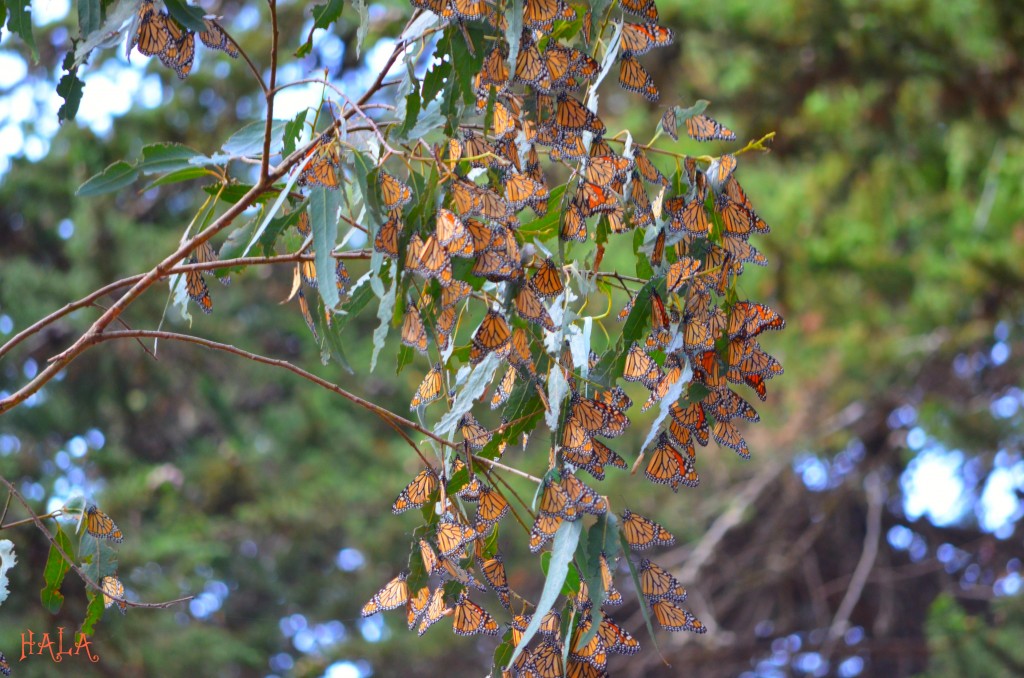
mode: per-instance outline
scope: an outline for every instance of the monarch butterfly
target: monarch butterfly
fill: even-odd
[[[734,155],[728,154],[724,154],[711,162],[707,170],[706,175],[710,180],[716,191],[723,191],[725,184],[731,177],[737,165],[737,161]]]
[[[407,603],[407,621],[409,630],[413,629],[416,623],[425,610],[430,600],[430,590],[428,586],[423,586],[416,595],[411,597]]]
[[[542,619],[538,632],[541,636],[553,641],[557,641],[560,637],[560,631],[561,615],[552,608]]]
[[[750,211],[754,218],[754,230],[760,233],[768,233],[770,229],[766,222],[757,215],[751,202],[734,176],[730,176],[725,182],[724,191],[729,198],[745,207]]]
[[[430,11],[446,19],[453,16],[453,11],[449,6],[448,0],[411,0],[412,4],[416,7]]]
[[[683,257],[670,265],[666,278],[667,290],[670,293],[677,293],[681,287],[695,275],[701,266],[701,261],[687,257]]]
[[[584,662],[599,670],[603,670],[607,663],[607,651],[601,638],[595,633],[585,646],[580,647],[580,642],[589,630],[593,622],[587,621],[581,621],[573,635],[569,657],[571,661]]]
[[[592,435],[580,421],[578,418],[570,416],[565,421],[562,434],[561,443],[561,447],[570,452],[579,455],[589,455],[593,449]]]
[[[468,283],[459,280],[455,280],[447,287],[442,287],[441,298],[441,305],[443,309],[452,308],[470,295],[472,288]]]
[[[456,496],[467,501],[474,502],[479,501],[480,493],[484,485],[474,474],[468,481],[468,482],[455,492]],[[453,478],[458,472],[466,469],[465,462],[457,458],[450,471]]]
[[[197,246],[193,252],[193,258],[199,263],[210,263],[218,261],[218,257],[209,241],[206,241]],[[225,286],[230,285],[231,279],[229,276],[224,276],[217,279]]]
[[[503,496],[495,489],[485,486],[480,490],[479,501],[476,516],[476,529],[478,533],[483,533],[499,521],[508,513],[510,506]]]
[[[588,235],[586,217],[582,205],[582,192],[580,192],[569,204],[565,210],[564,215],[564,219],[560,227],[559,236],[561,240],[566,241],[586,242]]]
[[[125,594],[125,589],[123,584],[116,576],[104,576],[100,581],[100,587],[103,595],[104,607],[108,608],[116,603],[121,613],[126,615],[127,604],[123,599]],[[115,598],[121,598],[122,600],[115,600]]]
[[[411,508],[423,506],[430,501],[433,494],[438,488],[439,482],[436,474],[430,469],[425,469],[418,474],[403,490],[393,504],[392,509],[393,513],[397,515]]]
[[[458,635],[467,636],[482,633],[489,635],[497,635],[499,626],[491,615],[478,605],[469,600],[466,593],[462,592],[459,597],[454,608],[453,619],[453,631]]]
[[[476,538],[477,534],[473,527],[448,520],[443,519],[438,525],[436,534],[438,547],[440,555],[447,558],[463,547],[466,543]]]
[[[623,375],[625,381],[640,382],[650,390],[654,389],[662,377],[662,372],[659,366],[644,351],[636,341],[631,347],[626,359]]]
[[[705,322],[695,317],[689,319],[686,323],[684,329],[684,350],[689,353],[703,352],[712,349],[715,337],[712,334],[706,321]]]
[[[736,137],[735,133],[723,125],[712,118],[704,114],[698,114],[687,119],[685,123],[688,135],[696,141],[706,141],[715,140],[734,141]]]
[[[452,614],[452,609],[446,606],[444,600],[444,587],[438,586],[434,591],[430,598],[427,608],[422,617],[417,632],[421,637],[431,626],[446,616]]]
[[[403,206],[412,200],[412,196],[411,189],[405,184],[397,179],[392,175],[384,170],[381,170],[378,176],[378,181],[384,206],[387,211],[394,210]]]
[[[723,235],[727,237],[744,239],[748,238],[753,229],[753,216],[747,209],[740,204],[733,201],[724,194],[719,194],[714,203],[715,210],[721,219],[723,226]]]
[[[630,194],[629,198],[633,208],[631,216],[631,224],[633,228],[651,226],[654,222],[654,215],[652,206],[649,197],[638,173],[633,172],[630,184]]]
[[[136,46],[141,54],[148,56],[154,56],[163,52],[167,45],[170,35],[164,26],[167,16],[156,11],[152,0],[145,0],[140,5],[137,13],[135,23],[137,30],[129,39],[126,49],[126,55],[130,53],[131,49]]]
[[[239,54],[237,47],[217,22],[209,19],[203,19],[207,30],[199,33],[200,40],[209,48],[223,51],[232,58],[237,58]]]
[[[319,185],[331,189],[339,188],[341,174],[340,159],[336,145],[330,132],[324,132],[318,139],[317,143],[310,150],[307,155],[313,157],[299,175],[297,181],[299,185],[308,186]]]
[[[599,434],[607,437],[614,438],[622,435],[630,423],[628,417],[621,411],[602,402],[582,397],[578,393],[574,393],[571,399],[571,411],[570,418],[575,418],[590,434]]]
[[[661,266],[663,260],[666,237],[666,231],[662,227],[658,232],[650,257],[651,264],[653,268],[657,268]]]
[[[618,205],[618,197],[612,190],[584,180],[580,186],[576,200],[580,202],[580,207],[584,216],[590,216],[596,213],[606,213],[614,210]]]
[[[511,622],[508,624],[511,632],[510,637],[512,643],[518,645],[522,638],[523,634],[531,621],[532,615],[513,615]]]
[[[652,23],[640,24],[627,22],[623,24],[620,40],[620,47],[623,53],[628,52],[635,56],[640,56],[657,47],[663,47],[671,44],[675,38],[672,30]]]
[[[766,400],[767,395],[765,381],[766,381],[764,377],[760,375],[744,375],[743,378],[744,383],[751,387],[762,402]]]
[[[510,108],[500,101],[495,101],[493,105],[491,124],[490,130],[494,137],[500,139],[508,135],[514,135],[519,125],[518,120]]]
[[[546,90],[550,87],[550,76],[542,56],[536,44],[532,39],[528,40],[524,39],[520,45],[520,50],[517,56],[514,81],[536,87],[543,83],[547,84]]]
[[[563,520],[561,516],[539,512],[530,532],[529,546],[531,553],[537,553],[554,535]]]
[[[186,291],[189,297],[197,304],[204,313],[208,314],[212,313],[212,299],[201,271],[197,270],[189,270],[185,274]],[[195,258],[190,256],[188,263],[196,263]]]
[[[608,186],[617,179],[624,178],[625,174],[632,168],[633,164],[632,160],[618,155],[592,156],[587,161],[585,173],[586,181],[604,187]]]
[[[399,255],[399,238],[402,232],[403,226],[402,222],[397,217],[393,216],[383,223],[379,228],[374,238],[374,250],[383,254],[389,258],[393,259],[397,259]]]
[[[471,271],[476,276],[495,282],[517,280],[521,275],[522,271],[520,263],[497,251],[492,250],[478,254]]]
[[[698,197],[688,201],[685,197],[681,196],[664,201],[664,210],[670,214],[672,218],[669,224],[669,229],[673,232],[683,231],[698,236],[707,237],[710,230],[710,225],[702,198]]]
[[[508,359],[511,366],[521,369],[530,375],[535,375],[536,371],[530,350],[529,341],[529,336],[525,330],[517,327],[513,332],[511,343],[511,350]]]
[[[640,175],[648,184],[660,184],[667,187],[669,183],[667,179],[649,159],[643,149],[636,147],[633,150],[633,160]]]
[[[450,256],[471,257],[476,253],[473,241],[463,222],[451,211],[442,208],[437,211],[436,224],[436,233],[437,239],[440,244]]]
[[[717,422],[712,429],[712,435],[719,444],[732,448],[744,459],[749,459],[750,455],[749,450],[745,441],[734,424],[730,421],[726,421],[722,420]]]
[[[454,138],[449,140],[451,161],[452,166],[460,159],[464,159],[473,167],[485,168],[495,166],[496,160],[493,148],[482,137],[478,136],[471,130],[463,130],[463,141]]]
[[[556,111],[554,119],[557,127],[562,130],[574,130],[589,131],[596,135],[603,135],[606,130],[606,126],[597,116],[583,105],[578,99],[563,93],[558,97]]]
[[[532,280],[533,287],[538,296],[545,298],[551,298],[561,294],[564,289],[564,285],[560,270],[550,258],[546,258],[534,274]]]
[[[785,326],[785,320],[775,311],[766,305],[748,301],[738,301],[731,307],[728,318],[728,335],[730,339],[754,337],[766,330],[782,330]]]
[[[633,655],[640,651],[640,643],[633,637],[628,632],[607,616],[604,616],[598,629],[598,636],[601,638],[609,652],[626,655]]]
[[[401,340],[403,344],[417,350],[421,353],[426,354],[428,343],[428,337],[419,312],[413,303],[406,306],[401,333]]]
[[[456,318],[456,312],[454,307],[443,308],[438,315],[436,320],[435,329],[437,337],[437,342],[439,350],[443,351],[447,349],[453,332],[455,328]]]
[[[779,361],[762,350],[756,342],[738,338],[730,341],[729,370],[726,377],[735,383],[739,383],[741,375],[758,375],[769,379],[784,372],[783,368]],[[753,346],[747,346],[746,342],[750,342]],[[741,350],[740,345],[746,347]]]
[[[451,4],[455,14],[461,19],[470,21],[482,19],[486,14],[488,8],[484,0],[452,0]]]
[[[5,676],[11,676],[11,668],[9,662],[1,650],[0,652],[0,672]]]
[[[578,508],[560,484],[554,482],[549,479],[545,481],[539,505],[539,513],[557,515],[566,520],[573,521],[580,517]]]
[[[505,569],[501,555],[496,553],[493,558],[484,561],[480,564],[481,573],[487,583],[493,590],[501,603],[506,609],[510,609],[510,593]]]
[[[663,376],[652,391],[650,398],[645,403],[642,408],[642,411],[646,411],[663,400],[667,396],[669,389],[682,377],[683,361],[674,353],[667,356],[665,363]]]
[[[467,412],[460,420],[459,424],[462,435],[468,444],[471,450],[476,451],[482,450],[490,440],[491,436],[490,432],[481,425],[476,419],[471,412]]]
[[[487,54],[479,71],[474,80],[474,88],[479,91],[484,91],[493,86],[500,90],[508,84],[509,72],[506,62],[506,56],[500,48],[496,46]]]
[[[653,482],[670,486],[676,492],[680,484],[695,488],[699,483],[699,477],[694,468],[694,456],[685,457],[673,446],[666,433],[662,432],[659,436],[656,447],[652,454],[645,471],[645,476]],[[693,454],[691,446],[687,453]]]
[[[402,572],[379,591],[364,605],[361,611],[361,617],[367,617],[382,611],[394,609],[406,603],[409,598],[406,572]]]
[[[306,324],[314,338],[315,341],[319,341],[318,335],[313,317],[310,311],[309,302],[301,289],[297,291],[297,298],[301,313]]]
[[[503,357],[507,355],[511,347],[511,331],[505,318],[495,310],[491,309],[487,313],[473,336],[472,341],[473,348],[477,349],[477,359],[475,364],[479,362],[490,352],[496,352]]]
[[[609,564],[607,555],[602,551],[599,558],[603,586],[606,592],[605,604],[614,606],[619,605],[624,601],[621,595],[613,586],[613,577],[612,570]]]
[[[433,573],[439,564],[439,560],[431,545],[426,541],[420,538],[419,543],[419,551],[426,573],[428,576]]]
[[[648,559],[642,559],[639,568],[639,576],[641,587],[641,592],[648,601],[652,603],[661,600],[668,600],[680,603],[685,602],[687,596],[686,591],[680,584],[673,575]]]
[[[195,45],[194,32],[190,30],[182,30],[174,19],[167,17],[163,21],[164,29],[169,33],[168,41],[163,51],[157,55],[163,65],[175,71],[179,79],[184,79],[190,74],[195,54]]]
[[[557,329],[547,310],[541,302],[531,281],[526,281],[521,287],[515,298],[515,305],[518,315],[525,320],[536,324],[550,332],[555,332]]]
[[[647,518],[632,512],[628,509],[623,509],[621,528],[624,536],[633,550],[643,550],[655,545],[662,546],[669,546],[675,543],[674,536],[659,524]]]
[[[547,187],[524,174],[512,173],[505,182],[505,200],[516,212],[527,205],[534,205],[548,198],[548,191]]]
[[[759,266],[763,266],[767,265],[767,258],[744,239],[740,238],[724,238],[722,244],[722,248],[724,248],[724,253],[729,255],[731,262],[722,266],[723,272],[727,272],[731,274],[737,274],[742,272],[742,263],[749,262]]]
[[[654,0],[622,0],[621,5],[624,10],[632,14],[644,17],[652,22],[657,22],[659,17],[657,8],[655,4]]]
[[[495,409],[505,403],[510,395],[515,382],[516,372],[515,368],[510,366],[506,372],[491,398],[491,409]]]
[[[523,23],[525,27],[549,31],[554,20],[559,19],[571,21],[576,18],[576,12],[561,0],[526,0],[524,4]]]
[[[624,90],[640,94],[650,102],[657,102],[660,98],[660,93],[651,76],[631,52],[621,52],[620,58],[619,84]]]
[[[707,629],[694,615],[678,606],[670,600],[661,600],[652,604],[651,608],[658,623],[664,628],[670,631],[690,631],[700,634],[706,633]]]
[[[703,446],[708,445],[709,436],[708,419],[705,415],[705,411],[700,406],[699,402],[695,402],[685,408],[682,407],[675,401],[669,411],[673,419],[690,431],[697,440]]]
[[[111,518],[95,505],[89,505],[85,510],[85,525],[87,531],[92,537],[108,539],[117,543],[122,543],[124,535]]]
[[[550,41],[543,55],[544,62],[551,81],[549,89],[567,85],[566,81],[571,75],[574,60],[573,50],[554,41]]]
[[[414,409],[421,405],[426,405],[438,399],[443,393],[443,384],[441,364],[436,362],[419,386],[416,393],[411,402],[410,409]]]
[[[595,515],[604,515],[607,511],[607,504],[601,496],[593,489],[588,486],[567,469],[564,469],[561,476],[562,480],[561,486],[571,504],[575,505],[581,511]]]
[[[439,244],[435,234],[430,234],[426,240],[421,240],[415,233],[410,242],[407,252],[406,266],[424,278],[436,278],[443,288],[452,282],[453,276],[450,257],[443,247]]]

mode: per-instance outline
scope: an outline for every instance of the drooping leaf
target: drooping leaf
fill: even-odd
[[[500,357],[495,353],[489,353],[479,364],[474,367],[466,382],[457,394],[450,410],[445,414],[434,428],[434,432],[440,436],[444,436],[454,431],[463,415],[470,411],[474,403],[483,393],[491,382],[498,367],[501,363]]]
[[[640,448],[641,451],[646,449],[656,437],[661,424],[669,414],[671,406],[678,401],[682,394],[683,389],[689,382],[692,378],[693,372],[688,358],[687,360],[682,375],[676,383],[671,386],[666,394],[659,403],[659,411],[643,443]]]
[[[91,591],[88,594],[90,598],[89,604],[86,611],[86,615],[78,631],[80,635],[91,636],[94,634],[95,624],[102,618],[105,608],[102,594]]]
[[[301,137],[304,130],[308,109],[303,109],[297,113],[293,119],[285,124],[282,140],[282,155],[287,156],[295,151],[297,140]]]
[[[511,8],[507,10],[506,16],[507,26],[505,33],[505,37],[509,47],[508,63],[510,73],[516,73],[517,61],[520,46],[520,42],[523,29],[523,20],[524,4],[523,0],[512,0]]]
[[[116,551],[109,541],[105,539],[97,539],[86,532],[81,538],[79,556],[81,563],[81,568],[86,575],[95,582],[99,582],[104,576],[116,575],[118,560]]]
[[[101,21],[101,11],[100,0],[78,0],[78,18],[81,36],[86,37],[99,28]]]
[[[76,192],[77,196],[88,197],[95,196],[118,190],[132,184],[137,178],[139,173],[136,167],[123,160],[112,164],[98,174],[93,176],[81,185]]]
[[[379,323],[373,334],[373,350],[371,358],[370,371],[372,372],[375,367],[377,358],[384,345],[388,332],[396,299],[396,294],[398,285],[398,281],[394,280],[391,287],[385,295],[381,297],[377,315]]]
[[[205,12],[199,7],[189,5],[181,0],[165,0],[164,4],[166,5],[168,12],[176,21],[184,27],[197,32],[205,31],[206,27],[203,19]]]
[[[314,19],[314,28],[326,29],[334,22],[340,18],[344,5],[343,0],[328,0],[328,2],[322,5],[315,5],[312,10],[312,14]]]
[[[31,7],[31,0],[14,0],[8,5],[10,15],[7,24],[9,30],[13,33],[19,35],[31,51],[32,61],[37,63],[39,56],[32,32]]]
[[[201,167],[192,167],[171,172],[158,178],[144,186],[143,191],[164,185],[168,185],[212,175],[211,170]]]
[[[315,249],[315,261],[318,274],[317,278],[320,295],[327,309],[333,309],[338,305],[339,297],[334,272],[336,265],[331,255],[337,242],[338,214],[340,207],[340,198],[339,191],[318,185],[311,188],[308,209],[313,236],[313,245]]]
[[[41,600],[44,607],[52,614],[58,614],[65,598],[60,591],[66,572],[70,569],[70,565],[58,551],[56,547],[51,545],[44,570],[44,577],[45,585],[41,591]],[[74,557],[72,543],[59,525],[53,539],[69,557]]]
[[[161,143],[144,146],[142,150],[142,159],[136,166],[143,175],[175,171],[183,169],[194,169],[195,165],[189,161],[201,155],[199,152],[184,145],[175,143]]]
[[[649,604],[643,595],[638,597],[641,612],[651,640],[656,650],[658,646],[653,626],[651,620],[651,612]],[[636,591],[643,591],[636,566],[631,558],[625,557],[631,576]],[[624,553],[630,553],[630,546],[624,535],[620,529],[619,533],[620,545]]]
[[[222,150],[232,158],[245,156],[252,157],[262,155],[266,128],[266,121],[256,121],[246,125],[232,135],[222,146]],[[271,155],[280,152],[283,145],[282,139],[286,128],[291,121],[283,120],[274,120],[271,125],[271,142],[269,151]]]
[[[352,0],[352,4],[359,17],[359,24],[356,35],[356,55],[359,59],[362,44],[365,40],[369,27],[368,9],[365,0]]]
[[[506,667],[510,670],[514,662],[539,629],[543,618],[552,608],[560,595],[569,572],[569,567],[576,549],[582,529],[582,521],[563,521],[554,535],[550,561],[544,586],[530,622]]]

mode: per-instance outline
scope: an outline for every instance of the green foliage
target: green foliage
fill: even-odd
[[[41,592],[42,605],[52,614],[58,614],[65,598],[60,591],[65,575],[70,568],[70,563],[66,561],[57,549],[57,545],[70,557],[74,552],[71,542],[59,525],[54,535],[55,545],[51,545],[44,570],[45,585]]]

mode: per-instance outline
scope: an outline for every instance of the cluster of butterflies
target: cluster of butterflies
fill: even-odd
[[[140,53],[147,56],[157,56],[163,65],[173,70],[180,79],[185,79],[191,72],[195,54],[195,31],[184,28],[165,11],[157,11],[152,0],[143,0],[128,30],[128,40],[125,53],[130,55],[132,49],[137,48]],[[200,40],[208,48],[222,51],[236,59],[239,54],[237,47],[217,22],[211,19],[204,19],[206,29],[199,33]]]
[[[123,533],[109,516],[95,505],[88,505],[84,511],[83,516],[87,533],[98,539],[107,539],[116,543],[121,543],[124,537]],[[125,589],[122,582],[115,576],[103,576],[99,583],[103,596],[105,609],[116,604],[121,613],[126,614],[127,604],[124,600]]]
[[[510,511],[503,497],[470,472],[463,460],[457,457],[448,474],[441,477],[430,467],[420,472],[401,492],[391,508],[397,514],[443,501],[449,508],[434,524],[430,532],[419,532],[410,561],[412,569],[393,578],[362,607],[363,617],[404,607],[410,630],[416,627],[420,636],[441,619],[452,617],[453,630],[457,635],[498,634],[501,628],[492,615],[469,598],[469,590],[493,591],[502,606],[512,613],[512,598],[523,599],[510,590],[502,556],[486,539],[491,528]],[[580,588],[568,601],[579,620],[571,639],[564,675],[561,663],[564,651],[560,613],[550,610],[542,620],[537,643],[525,649],[507,675],[535,676],[604,676],[609,654],[634,654],[640,650],[640,643],[604,613],[603,606],[618,606],[624,599],[614,587],[614,569],[603,552],[599,558],[603,597],[595,601],[582,576]],[[554,534],[544,525],[549,521],[576,520],[584,513],[600,515],[607,511],[607,501],[565,469],[557,482],[546,478],[530,543],[531,550],[536,551]],[[658,623],[666,630],[705,633],[706,627],[680,604],[686,600],[686,591],[670,573],[646,558],[633,565],[639,574],[640,592]],[[632,551],[675,544],[675,538],[660,524],[627,509],[621,514],[620,532]],[[464,520],[444,495],[449,490],[461,500],[479,503],[473,522]],[[512,614],[509,640],[517,646],[531,619],[530,614]],[[592,624],[591,612],[595,603],[602,607],[602,618],[596,634],[585,644],[581,642]],[[428,577],[436,575],[439,580],[432,592]],[[471,573],[475,570],[486,586]]]

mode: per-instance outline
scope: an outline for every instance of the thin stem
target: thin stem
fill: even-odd
[[[267,357],[240,349],[232,345],[216,342],[198,337],[165,331],[143,330],[105,332],[91,337],[88,342],[94,345],[107,340],[127,338],[149,338],[173,340],[196,344],[209,349],[223,351],[257,362],[285,369],[343,397],[348,400],[376,414],[383,419],[416,431],[442,445],[457,448],[458,444],[445,440],[422,426],[373,403],[363,399],[320,377],[298,367],[287,361]]]
[[[43,533],[53,548],[88,586],[97,591],[102,592],[100,585],[87,575],[62,548],[43,523],[40,517],[36,515],[27,502],[15,488],[13,484],[4,477],[0,475],[0,482],[7,486],[10,492],[23,506],[30,516],[29,521],[35,524],[38,529]],[[131,607],[146,608],[167,608],[179,603],[192,600],[194,595],[160,603],[140,603],[129,601],[121,597],[114,596],[104,593],[108,597],[116,601],[124,603]]]
[[[267,180],[269,172],[270,146],[272,134],[273,115],[278,59],[278,51],[279,31],[276,7],[276,0],[267,0],[271,16],[272,32],[270,79],[269,86],[264,89],[267,105],[266,123],[263,144],[263,154],[261,159],[260,184]]]
[[[245,50],[228,32],[218,21],[212,21],[227,37],[237,50],[247,65],[260,86],[262,92],[266,95],[268,91],[267,85],[263,79],[261,74]]]

